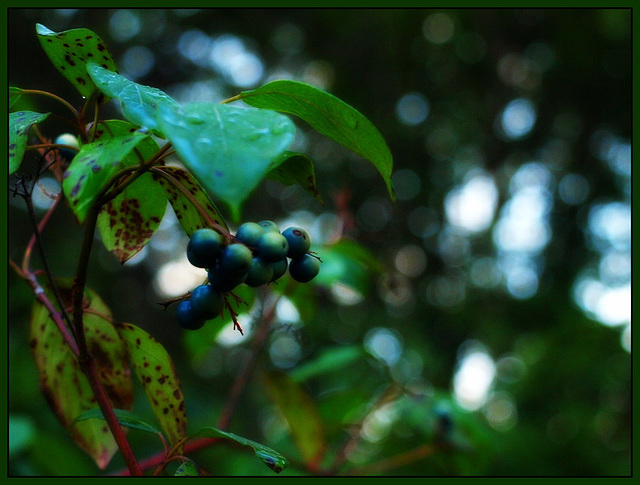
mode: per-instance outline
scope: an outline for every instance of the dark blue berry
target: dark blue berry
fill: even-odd
[[[287,270],[288,266],[288,262],[286,258],[270,263],[273,269],[273,275],[271,281],[275,281],[285,274]]]
[[[268,283],[272,280],[274,272],[272,265],[268,262],[259,257],[253,257],[252,264],[246,279],[244,283],[252,287],[257,287]]]
[[[282,234],[287,240],[289,245],[289,249],[287,255],[290,258],[294,259],[299,258],[309,251],[311,243],[310,238],[306,230],[300,227],[293,226],[286,229]]]
[[[222,312],[224,303],[223,297],[220,291],[219,291],[209,284],[197,286],[192,292],[190,298],[192,310],[203,317],[207,320],[217,317]]]
[[[252,222],[246,222],[239,227],[235,236],[237,240],[250,247],[256,247],[259,239],[265,232],[265,228],[256,223]]]
[[[225,292],[230,291],[245,280],[250,269],[253,257],[251,250],[243,244],[239,243],[227,245],[222,252],[217,266],[210,268],[209,273],[210,283],[219,290]]]
[[[286,257],[289,247],[287,240],[283,235],[278,232],[267,232],[258,240],[257,251],[258,255],[265,260],[271,262],[280,260]]]
[[[293,279],[299,282],[304,283],[311,281],[320,271],[320,261],[309,254],[305,254],[303,257],[291,260],[289,267],[289,272]]]
[[[280,233],[279,227],[272,221],[270,220],[263,220],[258,223],[258,225],[262,226],[267,232],[275,232]]]
[[[190,330],[196,330],[202,327],[206,323],[206,319],[199,314],[193,311],[190,300],[183,300],[178,305],[176,313],[177,320],[182,328]]]
[[[187,246],[187,257],[191,264],[197,267],[204,268],[209,268],[214,266],[221,253],[224,239],[221,234],[209,228],[202,228],[197,230],[193,233]]]

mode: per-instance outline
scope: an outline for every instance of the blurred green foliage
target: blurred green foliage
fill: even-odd
[[[631,10],[625,9],[286,9],[121,10],[117,9],[9,9],[8,74],[10,85],[47,90],[80,104],[72,85],[54,73],[34,34],[37,21],[56,31],[83,26],[101,34],[125,77],[163,90],[183,102],[221,100],[282,76],[320,86],[360,110],[379,129],[393,153],[397,202],[389,202],[383,182],[359,158],[305,130],[302,150],[316,163],[317,184],[324,206],[298,186],[284,187],[268,180],[244,206],[243,220],[296,220],[312,230],[312,240],[331,242],[337,232],[353,238],[373,254],[375,271],[343,270],[346,285],[295,288],[283,304],[259,357],[258,370],[234,411],[228,430],[276,449],[292,462],[283,474],[308,474],[291,433],[302,423],[288,424],[262,373],[280,372],[300,383],[324,424],[325,465],[355,436],[343,471],[406,476],[462,475],[485,476],[629,476],[631,472],[631,378],[630,299],[590,305],[579,283],[601,281],[603,289],[630,286],[630,216],[617,227],[598,226],[598,207],[630,208],[631,72]],[[215,424],[236,377],[251,354],[251,338],[214,341],[216,332],[182,335],[171,313],[158,304],[165,298],[157,276],[187,245],[179,226],[166,223],[141,261],[122,266],[99,244],[92,257],[88,284],[109,305],[116,319],[137,324],[158,339],[172,356],[182,383],[191,431]],[[13,475],[77,475],[97,473],[90,459],[74,446],[38,391],[37,373],[27,345],[32,296],[26,284],[9,271],[8,341],[9,473]],[[61,277],[72,277],[82,234],[69,208],[55,213],[43,235],[53,273]],[[533,251],[506,248],[535,231],[531,225],[501,237],[510,203],[522,188],[534,189],[542,184],[543,199],[528,199],[530,211],[544,199],[543,228],[549,238]],[[216,475],[273,475],[254,455],[235,448],[220,446],[199,451],[193,458]],[[477,205],[496,197],[488,224],[478,230],[469,230],[474,220],[452,210],[453,195],[477,174],[490,178],[494,187]],[[471,410],[453,390],[465,356],[480,357],[475,368],[494,371],[483,401]],[[9,197],[9,258],[18,263],[31,232],[21,200]],[[134,430],[128,434],[139,458],[158,452],[159,441]],[[53,109],[48,100],[28,98],[13,106],[41,112]],[[139,388],[133,411],[153,423],[153,415]],[[53,115],[40,128],[53,139],[62,130]],[[627,304],[629,321],[604,318]],[[522,102],[511,123],[504,108],[517,99]],[[530,279],[508,279],[514,266]],[[117,455],[107,471],[120,470],[124,464]],[[341,265],[338,251],[328,261]]]

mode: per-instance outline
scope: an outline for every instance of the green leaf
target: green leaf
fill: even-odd
[[[326,350],[313,360],[297,367],[290,374],[291,379],[295,382],[302,382],[316,376],[336,371],[346,367],[365,356],[364,349],[359,345],[352,345],[341,347],[333,347]]]
[[[287,421],[295,443],[302,456],[303,461],[310,467],[316,468],[323,456],[326,444],[324,424],[313,400],[303,388],[286,374],[278,372],[272,372],[264,375],[264,382],[269,395]]]
[[[256,456],[275,472],[279,473],[289,465],[288,460],[282,455],[276,451],[266,446],[251,440],[239,436],[232,433],[227,432],[211,427],[206,427],[199,430],[193,437],[223,438],[232,440],[242,445],[250,447],[254,450]]]
[[[13,107],[15,103],[19,100],[22,94],[22,89],[13,86],[9,86],[9,94],[8,105],[9,109]]]
[[[301,118],[317,131],[367,159],[378,169],[384,180],[391,198],[395,200],[395,194],[391,178],[393,165],[392,155],[383,137],[374,125],[361,113],[335,96],[305,83],[288,80],[274,81],[254,90],[241,92],[239,98],[254,107],[290,113]]]
[[[200,476],[199,470],[195,463],[191,461],[185,461],[175,470],[174,476]]]
[[[227,224],[216,206],[207,193],[189,172],[179,167],[169,166],[162,166],[152,168],[152,178],[166,191],[166,196],[171,204],[175,214],[182,227],[189,236],[198,229],[211,226],[212,220],[228,230]]]
[[[161,130],[172,143],[181,159],[207,190],[227,204],[231,210],[233,219],[238,220],[243,203],[269,170],[270,164],[282,154],[293,139],[295,130],[293,123],[286,117],[272,111],[204,103],[194,103],[181,107],[174,105],[160,105],[159,125]]]
[[[26,150],[28,138],[28,133],[32,125],[39,123],[46,119],[50,113],[40,113],[29,111],[14,112],[9,114],[9,175],[18,170],[22,162],[23,157]]]
[[[159,89],[138,84],[118,74],[91,62],[86,69],[99,89],[107,95],[120,100],[123,116],[129,121],[135,125],[160,135],[157,119],[159,109],[164,106],[178,105],[171,97]]]
[[[146,245],[159,226],[165,213],[167,198],[163,188],[154,180],[150,174],[144,174],[130,185],[116,198],[103,206],[98,216],[97,227],[105,247],[115,255],[121,263],[127,261]],[[121,136],[129,136],[137,131],[136,127],[127,122],[120,120],[111,120],[102,123],[96,133],[96,140],[104,141],[110,138]],[[131,151],[121,160],[121,167],[136,165],[140,162],[139,156],[144,160],[151,158],[159,149],[158,145],[151,137],[147,137],[135,146],[135,151]]]
[[[149,135],[137,132],[114,137],[84,145],[73,159],[64,175],[63,190],[70,203],[71,207],[79,221],[83,222],[90,208],[107,182],[124,166],[122,162],[143,140],[147,139]]]
[[[161,431],[141,419],[133,413],[129,411],[121,409],[113,409],[114,412],[120,424],[125,427],[160,435]],[[102,412],[99,408],[94,408],[86,411],[77,417],[70,426],[74,426],[76,423],[91,419],[99,419],[106,420]]]
[[[173,362],[164,347],[145,331],[131,324],[123,323],[116,328],[126,344],[131,364],[144,388],[148,400],[160,424],[162,429],[172,445],[177,444],[185,435],[187,421],[184,398],[175,369]]]
[[[38,38],[42,47],[53,64],[62,75],[73,84],[83,97],[88,98],[94,91],[96,87],[87,72],[87,63],[95,63],[110,71],[117,71],[115,62],[107,46],[99,36],[91,30],[84,28],[69,30],[58,33],[51,30],[41,24],[36,24],[36,30]]]
[[[63,340],[62,334],[49,316],[48,309],[35,302],[30,323],[30,344],[38,371],[41,390],[50,406],[60,422],[65,428],[69,427],[77,416],[95,407],[95,399],[89,383],[80,368],[77,360]],[[87,290],[84,304],[85,312],[83,319],[87,344],[94,358],[99,378],[112,406],[122,409],[131,409],[133,404],[133,390],[125,346],[110,321],[110,315],[104,303],[91,291]],[[99,468],[104,469],[118,449],[117,445],[105,423],[85,421],[70,429],[71,436],[78,446],[90,455],[95,461]],[[64,302],[70,304],[70,285],[59,285]]]
[[[317,199],[320,203],[324,205],[322,198],[319,193],[316,183],[315,170],[313,162],[307,155],[286,151],[272,163],[266,176],[269,179],[288,185],[298,184]]]
[[[364,297],[369,291],[373,274],[382,272],[384,268],[375,256],[367,249],[353,240],[341,239],[332,244],[324,246],[317,250],[322,261],[320,272],[313,281],[313,283],[342,290],[349,290]]]

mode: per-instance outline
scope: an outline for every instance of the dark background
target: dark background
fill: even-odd
[[[298,325],[298,355],[291,363],[279,364],[275,334],[265,364],[290,370],[314,358],[321,349],[363,342],[371,355],[365,363],[313,384],[309,392],[319,401],[334,388],[356,383],[363,395],[357,405],[371,401],[387,378],[418,388],[433,399],[416,404],[432,410],[436,394],[455,411],[454,428],[465,452],[431,457],[387,472],[402,475],[618,476],[631,474],[631,238],[631,10],[625,9],[270,9],[135,10],[97,9],[66,10],[14,9],[8,10],[8,76],[10,85],[51,91],[78,104],[82,102],[70,84],[55,71],[36,40],[36,22],[58,31],[84,26],[98,33],[110,48],[122,74],[142,84],[160,88],[180,101],[218,101],[282,75],[320,86],[358,109],[378,127],[393,153],[397,202],[390,202],[381,179],[369,165],[300,125],[305,150],[315,162],[324,207],[303,191],[265,183],[253,194],[244,211],[244,220],[303,218],[320,236],[339,222],[346,233],[374,252],[386,268],[363,301],[349,306],[320,291],[314,316]],[[234,376],[234,364],[246,356],[247,342],[218,349],[218,371],[203,377],[191,360],[192,344],[182,337],[173,319],[156,304],[163,297],[154,283],[157,271],[183,250],[185,239],[170,225],[140,263],[121,266],[97,244],[88,283],[111,307],[116,318],[138,324],[162,341],[175,359],[193,418],[212,424]],[[9,412],[30,439],[11,456],[10,471],[16,474],[92,474],[92,464],[68,441],[37,390],[37,376],[26,345],[31,296],[26,285],[9,272]],[[58,211],[44,234],[54,274],[72,277],[81,232],[67,207]],[[495,375],[484,402],[467,411],[457,406],[453,383],[465,355],[489,356]],[[370,463],[417,446],[433,436],[402,414],[379,439],[365,443]],[[269,406],[257,388],[248,392],[230,430],[268,443]],[[494,188],[462,206],[463,216],[495,196],[488,222],[475,231],[456,221],[451,198],[472,179]],[[264,73],[249,84],[222,61],[213,64],[208,46],[222,46],[222,38],[258,59]],[[20,200],[9,197],[9,257],[18,262],[31,231]],[[227,450],[208,464],[220,474],[243,474],[248,464]],[[376,335],[401,348],[384,373],[384,352],[372,344]],[[505,108],[515,99],[525,102],[513,125],[501,124]],[[41,98],[27,101],[35,111],[62,110]],[[47,120],[41,130],[55,138],[61,126]],[[334,443],[344,438],[344,428],[334,423]],[[504,133],[524,122],[522,137]]]

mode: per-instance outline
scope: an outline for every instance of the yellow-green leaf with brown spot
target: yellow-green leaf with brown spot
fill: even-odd
[[[186,429],[187,421],[184,398],[172,359],[162,345],[145,331],[132,324],[125,323],[118,326],[118,331],[126,343],[132,367],[137,375],[144,389],[149,402],[163,431],[173,446],[186,436]]]
[[[88,381],[68,346],[64,343],[62,335],[51,318],[47,309],[36,302],[33,307],[30,324],[30,344],[38,372],[41,390],[51,408],[63,427],[67,428],[74,422],[75,418],[88,410],[98,408]],[[125,344],[112,324],[108,308],[93,292],[86,290],[84,324],[88,348],[94,360],[99,378],[113,407],[131,411],[133,404],[133,390]],[[70,435],[79,447],[92,457],[100,469],[105,469],[118,448],[105,422],[93,420],[79,423],[69,429]],[[65,304],[70,302],[70,288],[63,285],[61,291]]]

